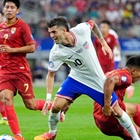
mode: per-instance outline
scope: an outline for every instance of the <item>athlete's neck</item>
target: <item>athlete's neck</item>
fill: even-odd
[[[9,26],[14,24],[18,19],[19,18],[15,18],[11,19],[6,19],[5,23],[7,23],[5,24]]]
[[[67,46],[72,47],[76,44],[74,44],[75,42],[74,38],[71,33],[67,32],[66,34],[65,32],[65,38],[64,42],[63,42],[60,44]]]

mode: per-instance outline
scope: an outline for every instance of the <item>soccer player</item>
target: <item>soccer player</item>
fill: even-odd
[[[46,102],[43,108],[42,113],[44,115],[46,114],[48,106],[50,106],[54,80],[55,73],[64,62],[71,68],[70,74],[64,82],[58,91],[53,103],[49,116],[49,122],[48,120],[50,130],[42,135],[36,136],[33,140],[54,140],[57,134],[57,126],[60,119],[60,112],[65,106],[67,104],[74,101],[74,99],[83,94],[84,94],[90,97],[94,100],[98,102],[102,106],[104,106],[104,98],[103,89],[106,78],[102,70],[97,57],[91,38],[91,31],[93,31],[100,41],[102,45],[103,50],[107,52],[112,55],[111,50],[104,39],[97,25],[94,21],[90,20],[79,24],[75,27],[74,27],[69,30],[68,23],[66,19],[62,17],[58,17],[51,20],[48,24],[48,31],[51,37],[55,42],[55,43],[50,53],[49,59],[48,72],[46,79],[47,87],[47,91]],[[129,117],[119,106],[116,94],[113,91],[112,95],[112,99],[110,102],[112,109],[118,117],[117,118],[120,122],[129,132],[132,136],[134,140],[139,140],[137,133]]]
[[[3,3],[3,12],[6,19],[6,21],[1,23],[0,26],[0,102],[3,102],[4,104],[3,108],[5,109],[8,121],[10,128],[14,135],[14,140],[24,140],[24,138],[23,138],[18,124],[18,120],[15,112],[13,104],[14,104],[14,100],[13,98],[16,94],[18,92],[22,98],[25,105],[28,109],[35,110],[42,110],[42,109],[44,105],[45,101],[41,100],[35,100],[33,90],[32,83],[32,79],[30,69],[28,63],[26,59],[26,54],[29,53],[33,53],[35,50],[35,43],[32,36],[29,26],[23,21],[22,20],[17,18],[16,16],[19,12],[20,2],[19,0],[4,0]],[[2,103],[0,107],[1,109],[2,107]]]
[[[114,70],[115,65],[114,60],[115,59],[110,59],[104,55],[103,54],[101,46],[101,44],[97,38],[95,38],[94,43],[94,44],[97,54],[99,61],[104,73],[108,72],[112,70]],[[117,46],[118,46],[118,42],[114,35],[110,34],[109,32],[111,24],[108,20],[105,20],[101,21],[100,25],[100,29],[102,33],[104,38],[108,45],[111,49],[113,51],[116,45]]]
[[[108,102],[106,105],[106,101],[108,101],[109,103],[111,96],[113,89],[118,97],[118,102],[121,108],[126,111],[129,115],[129,116],[133,118],[134,122],[140,127],[140,105],[136,104],[128,103],[124,103],[123,100],[125,93],[127,87],[138,80],[139,80],[140,76],[140,57],[138,56],[134,56],[130,58],[129,58],[126,64],[125,68],[111,71],[112,72],[107,73],[107,78],[105,82],[104,89],[105,93],[105,104],[104,109],[105,107],[107,111],[108,110],[106,114],[111,114],[112,111]],[[108,135],[112,135],[121,137],[125,140],[132,140],[132,138],[126,130],[120,125],[119,120],[117,120],[113,114],[109,116],[104,115],[102,111],[102,107],[96,102],[94,102],[94,107],[93,114],[95,121],[95,122],[98,127],[104,134]]]
[[[0,125],[4,125],[2,124],[6,125],[4,124],[8,125],[7,117],[6,114],[4,106],[2,102],[0,102],[0,112],[2,117],[0,121]],[[3,18],[1,12],[0,14],[0,23],[4,22],[3,21]]]

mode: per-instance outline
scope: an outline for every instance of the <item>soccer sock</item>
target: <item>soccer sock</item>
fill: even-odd
[[[43,100],[36,100],[36,110],[42,110],[45,103],[45,101]]]
[[[59,122],[60,118],[60,112],[56,113],[52,113],[52,111],[50,111],[49,120],[48,118],[49,126],[50,131],[49,132],[53,135],[55,135],[57,130],[57,123]]]
[[[139,140],[139,137],[135,129],[134,125],[133,125],[131,120],[129,116],[128,116],[126,112],[123,111],[123,113],[121,117],[119,118],[117,118],[121,125],[128,131],[131,136],[132,136],[133,140]]]
[[[5,106],[3,102],[0,102],[0,112],[1,114],[3,119],[7,119],[6,111],[5,110]]]
[[[7,106],[5,106],[5,108],[7,116],[8,122],[12,132],[13,132],[14,135],[21,134],[18,123],[18,120],[16,114],[14,110],[14,107],[11,105]]]
[[[136,112],[134,116],[133,117],[133,121],[134,121],[136,125],[140,127],[140,105],[138,104],[136,104]]]

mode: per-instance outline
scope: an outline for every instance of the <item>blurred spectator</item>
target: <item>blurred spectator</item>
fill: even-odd
[[[33,81],[40,80],[41,80],[45,79],[46,73],[47,75],[47,69],[43,66],[44,65],[40,62],[34,69],[32,73],[33,75]]]
[[[96,22],[100,24],[101,21],[105,19],[109,20],[115,29],[121,31],[119,34],[120,37],[124,37],[131,36],[131,32],[133,28],[136,29],[138,28],[138,24],[134,24],[138,22],[137,19],[140,18],[140,1],[138,0],[103,0],[105,1],[97,0],[47,0],[39,0],[41,1],[35,0],[24,0],[20,2],[25,3],[23,4],[25,9],[28,8],[26,9],[34,10],[34,12],[40,13],[40,17],[38,17],[40,20],[38,24],[34,23],[37,24],[37,29],[34,28],[36,27],[33,22],[30,23],[32,29],[35,36],[39,38],[46,37],[46,27],[44,27],[47,21],[48,21],[52,18],[59,16],[59,15],[64,16],[69,20],[71,27],[75,26],[78,22],[84,21],[88,19],[92,19],[96,20]],[[136,33],[136,37],[140,35]]]

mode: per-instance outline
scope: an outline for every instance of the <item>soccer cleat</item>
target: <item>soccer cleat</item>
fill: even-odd
[[[48,133],[43,133],[45,134],[37,136],[33,139],[36,140],[55,140],[56,135],[53,136],[50,132],[46,132]]]
[[[0,123],[0,125],[8,125],[8,120],[6,119],[1,118]]]
[[[14,135],[14,140],[24,140],[24,138],[18,135]]]

